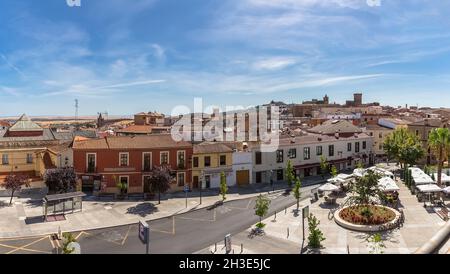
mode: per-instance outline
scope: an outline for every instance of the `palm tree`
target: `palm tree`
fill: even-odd
[[[432,151],[436,157],[438,161],[437,180],[439,186],[441,186],[441,182],[443,163],[448,159],[448,155],[450,151],[450,130],[447,128],[439,128],[432,130],[429,136],[428,141],[430,147]]]

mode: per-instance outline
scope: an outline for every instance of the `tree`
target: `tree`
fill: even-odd
[[[295,180],[294,170],[293,169],[292,162],[289,160],[288,159],[286,170],[285,169],[286,174],[286,178],[288,185],[289,188],[291,188],[294,180]]]
[[[23,186],[29,187],[30,186],[29,181],[27,176],[19,175],[8,175],[5,180],[4,187],[6,189],[11,191],[11,197],[9,205],[10,204],[11,206],[14,195],[15,191],[20,191]]]
[[[162,203],[161,202],[161,193],[166,193],[170,188],[170,183],[171,183],[173,179],[171,175],[171,168],[166,165],[162,166],[155,166],[152,171],[150,175],[149,181],[150,183],[150,189],[152,193],[158,193],[158,204]]]
[[[434,155],[436,156],[438,164],[437,171],[437,182],[440,187],[442,184],[442,172],[444,161],[448,160],[448,156],[450,152],[450,130],[447,128],[438,128],[431,131],[429,135],[428,142],[430,148]]]
[[[357,162],[356,167],[358,169],[364,169],[364,164],[363,166],[362,162]]]
[[[77,242],[76,238],[74,237],[72,233],[67,232],[63,233],[63,235],[64,240],[63,241],[63,253],[66,254],[71,254],[74,252],[74,248],[69,249],[69,244],[73,242]]]
[[[56,168],[54,169],[50,169],[45,171],[44,175],[44,179],[45,183],[49,189],[50,192],[57,193],[65,193],[74,191],[76,188],[76,176],[75,172],[73,168]]]
[[[222,201],[225,201],[226,199],[226,195],[228,191],[228,188],[226,180],[226,176],[224,172],[222,171],[220,175],[220,194],[222,197]]]
[[[383,144],[383,147],[387,154],[390,159],[395,159],[401,166],[403,168],[407,165],[413,165],[417,163],[417,161],[423,157],[425,153],[421,142],[418,137],[404,128],[401,128],[396,130],[391,134],[387,136]]]
[[[331,168],[331,175],[334,179],[338,174],[338,171],[336,167],[336,166],[333,165]]]
[[[326,240],[323,235],[322,231],[317,226],[321,223],[317,219],[312,213],[308,218],[309,235],[308,238],[308,246],[311,248],[319,248],[322,246],[321,243],[322,241]]]
[[[259,216],[259,222],[256,226],[261,229],[266,225],[262,223],[262,218],[267,215],[271,201],[266,197],[261,194],[260,194],[257,199],[256,202],[254,209],[255,209],[255,215]]]
[[[329,167],[329,162],[328,164],[327,159],[326,157],[322,155],[320,158],[320,168],[322,179],[326,178],[325,177],[325,175],[328,171]]]
[[[372,200],[372,198],[379,198],[380,200],[384,200],[384,195],[383,191],[379,188],[378,182],[381,176],[376,173],[372,170],[368,170],[363,177],[356,179],[356,183],[353,186],[352,191],[353,195],[349,199],[349,201],[355,204],[360,205],[365,205],[369,204]]]
[[[297,202],[297,211],[299,208],[299,201],[301,197],[301,182],[299,178],[297,176],[293,191],[293,194]]]

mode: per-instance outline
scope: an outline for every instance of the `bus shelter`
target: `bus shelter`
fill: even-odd
[[[43,200],[44,219],[47,220],[48,216],[65,214],[69,213],[73,213],[77,212],[82,211],[82,198],[87,195],[82,192],[72,192],[68,193],[56,194],[50,195],[46,195]]]

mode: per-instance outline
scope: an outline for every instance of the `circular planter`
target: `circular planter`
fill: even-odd
[[[349,207],[345,207],[338,210],[334,213],[334,219],[337,224],[344,228],[356,231],[363,232],[371,232],[384,231],[390,229],[396,228],[398,225],[401,214],[396,210],[385,206],[379,205],[375,207],[384,208],[390,210],[395,213],[395,218],[392,220],[386,223],[379,225],[362,225],[351,223],[347,221],[340,217],[340,215],[341,211]]]

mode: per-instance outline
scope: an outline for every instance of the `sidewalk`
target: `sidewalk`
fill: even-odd
[[[271,216],[262,221],[267,225],[264,229],[265,234],[261,236],[252,235],[252,227],[242,232],[232,236],[232,243],[235,254],[241,253],[241,244],[243,244],[243,254],[299,254],[302,247],[303,238],[302,219],[302,213],[295,214],[296,205],[286,211],[278,212],[277,217]],[[386,247],[383,253],[390,254],[409,254],[415,251],[432,237],[446,223],[433,212],[427,211],[417,199],[402,183],[398,182],[401,205],[405,215],[405,224],[400,228],[382,233]],[[311,205],[309,198],[300,202],[300,208],[309,205],[310,211],[320,222],[319,226],[326,239],[323,243],[324,248],[321,252],[329,254],[347,254],[349,250],[351,254],[368,254],[370,251],[366,240],[370,234],[352,231],[340,227],[333,219],[329,219],[330,208],[322,204],[323,198]],[[223,241],[217,243],[217,249],[216,254],[224,254]],[[215,249],[214,245],[196,253],[211,254]],[[450,240],[441,249],[440,253],[448,252],[450,245]],[[308,229],[307,221],[305,220],[305,245],[307,245]],[[337,202],[341,203],[344,198],[339,198]]]
[[[0,197],[0,238],[26,237],[56,233],[60,228],[62,232],[86,230],[117,226],[125,225],[139,222],[139,220],[144,220],[148,221],[167,217],[210,206],[221,200],[218,194],[218,190],[202,191],[202,203],[200,206],[200,199],[197,192],[188,193],[187,206],[186,205],[185,193],[178,193],[163,195],[159,206],[157,200],[145,201],[106,201],[94,200],[90,197],[83,202],[83,211],[78,213],[70,214],[65,215],[66,220],[62,221],[48,222],[42,222],[43,211],[41,197],[23,198],[14,198],[12,206],[8,206],[10,198]],[[226,201],[244,199],[256,196],[262,193],[272,192],[272,187],[267,184],[257,184],[246,187],[231,187]],[[281,183],[277,183],[274,187],[277,192],[283,191],[287,184]]]

